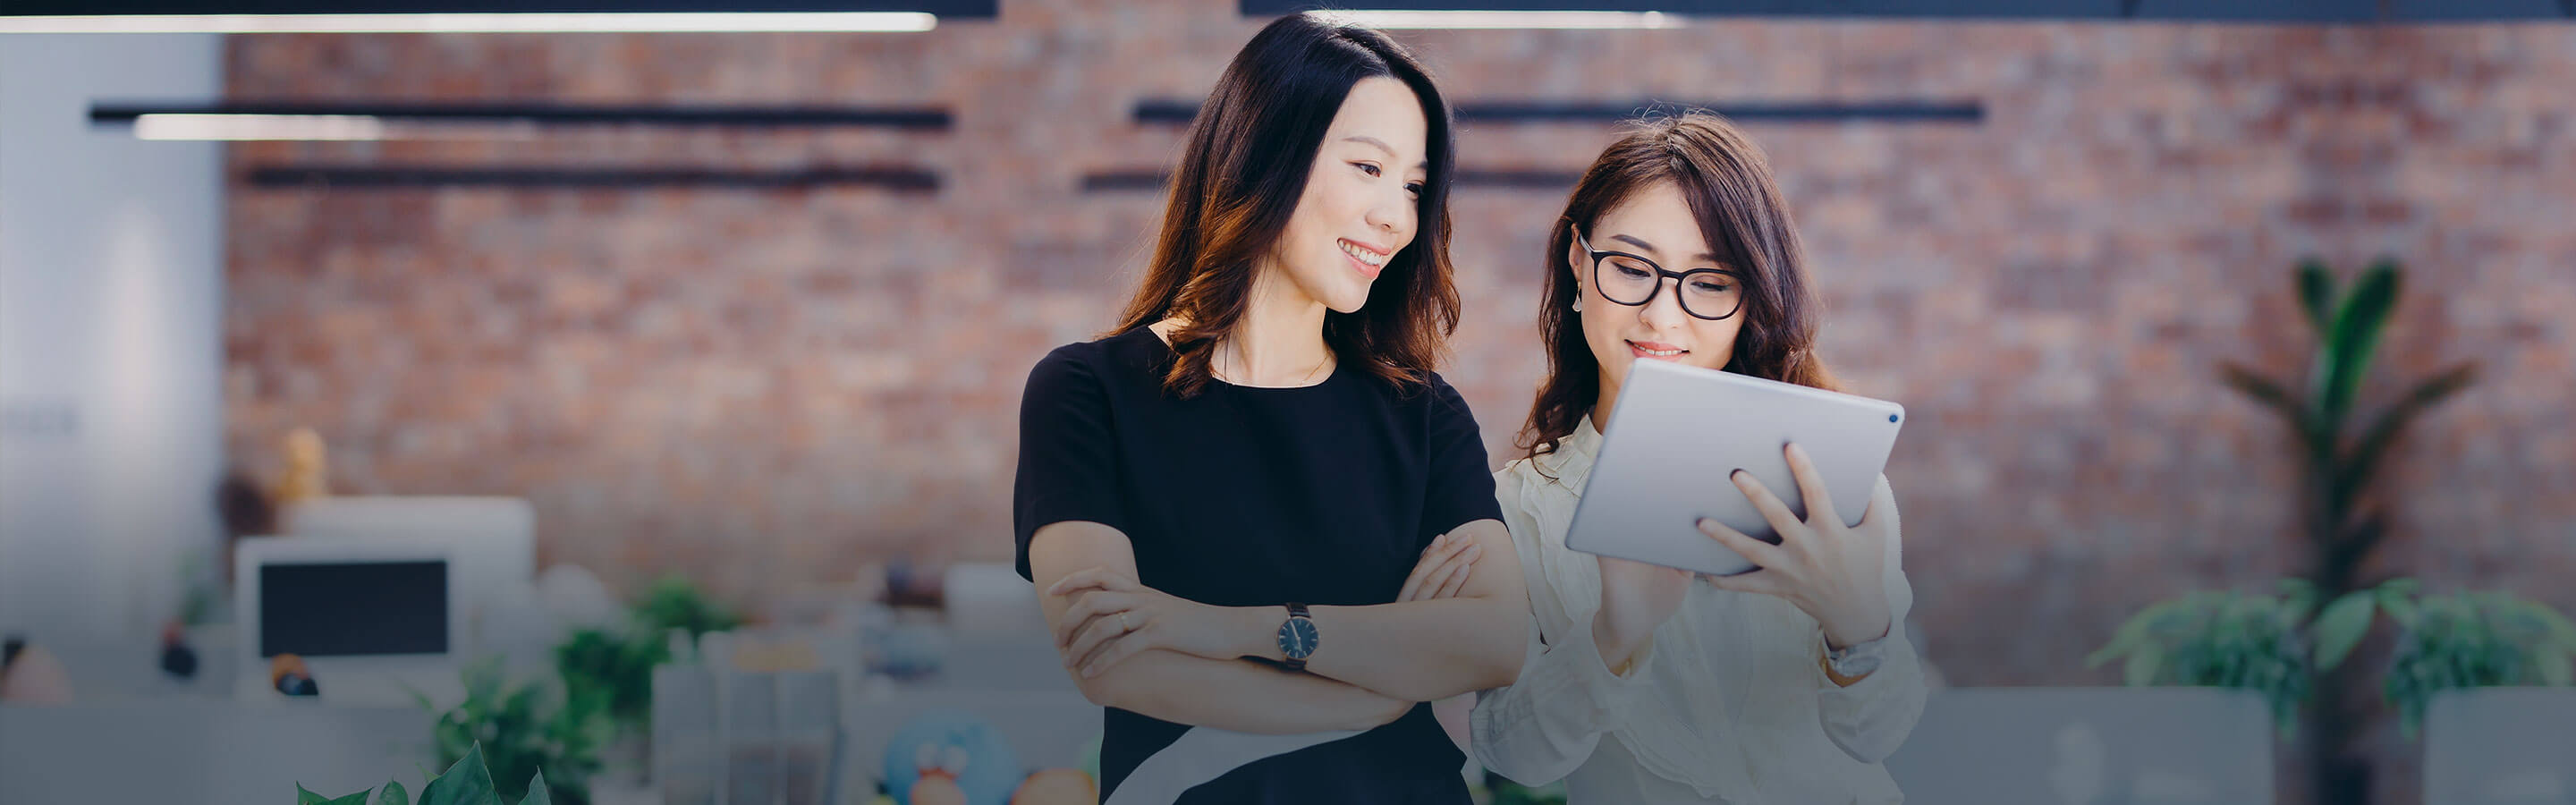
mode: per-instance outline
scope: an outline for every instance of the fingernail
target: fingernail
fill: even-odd
[[[1746,474],[1745,470],[1739,468],[1731,472],[1729,477],[1731,481],[1741,482]]]

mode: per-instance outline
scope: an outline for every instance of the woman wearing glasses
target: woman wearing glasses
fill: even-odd
[[[1572,803],[1892,803],[1900,797],[1879,762],[1902,742],[1920,712],[1925,691],[1920,666],[1901,629],[1912,595],[1899,566],[1897,511],[1883,477],[1859,526],[1848,528],[1831,516],[1801,522],[1758,481],[1708,478],[1706,495],[1747,495],[1783,537],[1776,547],[1710,522],[1702,530],[1762,567],[1742,576],[1714,577],[1570,551],[1563,540],[1627,370],[1638,360],[1664,360],[1829,389],[1834,382],[1811,350],[1818,321],[1801,250],[1763,154],[1741,131],[1717,117],[1697,113],[1641,123],[1603,153],[1580,180],[1550,242],[1541,324],[1550,367],[1522,436],[1529,453],[1496,473],[1498,495],[1523,568],[1535,621],[1527,663],[1513,686],[1480,693],[1469,720],[1474,755],[1488,768],[1528,785],[1565,779]],[[1804,487],[1808,511],[1832,513],[1804,453],[1792,446],[1785,456]]]
[[[1296,14],[1265,27],[1228,66],[1190,133],[1147,275],[1112,335],[1056,349],[1033,369],[1024,395],[1015,499],[1019,570],[1037,585],[1068,670],[1089,699],[1107,707],[1101,765],[1105,801],[1240,803],[1468,802],[1458,751],[1422,702],[1509,683],[1520,667],[1529,611],[1476,425],[1459,395],[1431,370],[1459,313],[1446,250],[1452,145],[1449,110],[1420,65],[1380,33]],[[1243,733],[1346,736],[1238,764],[1209,762]],[[1450,563],[1438,578],[1408,573],[1434,544]],[[1491,569],[1468,579],[1465,561]]]

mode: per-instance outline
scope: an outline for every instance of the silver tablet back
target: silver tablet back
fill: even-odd
[[[1574,550],[1719,575],[1755,570],[1755,565],[1696,529],[1695,520],[1706,516],[1762,540],[1778,542],[1776,532],[1728,478],[1733,469],[1744,468],[1803,518],[1806,506],[1781,450],[1792,440],[1803,446],[1819,470],[1836,511],[1846,525],[1858,524],[1904,420],[1903,408],[1895,403],[1661,361],[1639,360],[1622,386],[1605,438],[1570,527],[1566,544]]]

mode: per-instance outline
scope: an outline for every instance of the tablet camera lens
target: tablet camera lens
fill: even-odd
[[[1899,421],[1899,415],[1895,414],[1890,414],[1888,418],[1888,422],[1895,423]]]

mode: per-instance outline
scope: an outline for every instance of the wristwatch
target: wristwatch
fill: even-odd
[[[1319,644],[1319,633],[1310,617],[1307,605],[1300,603],[1288,603],[1287,607],[1289,615],[1279,628],[1277,634],[1277,645],[1285,658],[1284,667],[1292,671],[1304,671],[1307,660]]]
[[[1867,676],[1879,668],[1883,662],[1886,636],[1838,649],[1827,648],[1825,659],[1828,670],[1835,676],[1856,680]]]

